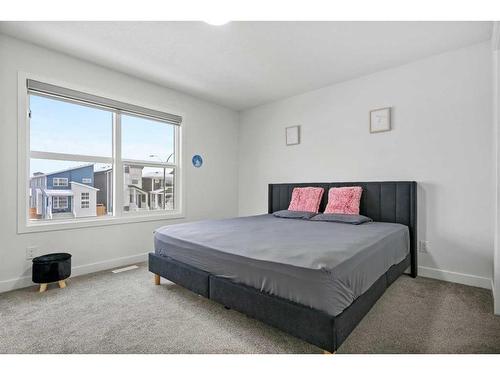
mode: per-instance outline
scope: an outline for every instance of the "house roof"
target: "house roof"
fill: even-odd
[[[99,191],[100,189],[84,184],[71,181],[70,183],[73,184],[83,187],[87,188],[92,190]]]
[[[89,163],[75,167],[67,168],[60,170],[48,173],[35,172],[31,178],[35,177],[48,176],[65,172],[78,169],[89,167],[94,165],[94,163]]]
[[[129,188],[132,188],[144,193],[147,194],[148,192],[134,185],[128,185]]]
[[[163,171],[154,172],[150,171],[146,171],[148,172],[143,173],[142,177],[144,178],[148,178],[163,179]],[[174,177],[172,175],[173,170],[168,170],[170,171],[166,171],[166,179]],[[169,169],[171,168],[167,168],[165,169]]]
[[[72,190],[66,189],[59,189],[57,190],[53,189],[40,189],[48,196],[73,196],[74,194]]]
[[[166,195],[172,195],[172,193],[168,191],[171,186],[166,186],[165,190],[164,188],[163,190],[162,188],[151,191],[150,192],[150,193],[155,194],[163,194],[164,190],[166,193]]]
[[[111,167],[103,169],[95,171],[94,170],[94,174],[104,173],[112,171],[114,169]]]

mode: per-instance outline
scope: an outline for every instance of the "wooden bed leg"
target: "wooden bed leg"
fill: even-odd
[[[66,288],[66,284],[65,280],[61,280],[59,281],[58,282],[59,286],[62,290],[62,288]]]
[[[160,285],[160,275],[156,274],[154,274],[154,281],[155,285]]]
[[[47,285],[49,284],[45,283],[41,283],[43,284],[40,284],[39,291],[41,293],[45,292],[47,289]]]

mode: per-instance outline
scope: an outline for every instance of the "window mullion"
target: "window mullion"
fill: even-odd
[[[174,203],[174,209],[178,209],[181,208],[181,201],[182,192],[179,188],[182,174],[181,165],[181,159],[182,157],[180,151],[181,137],[180,133],[182,128],[176,127],[174,131],[174,138],[175,136],[174,145],[175,161],[176,165],[172,187],[173,191]]]
[[[113,210],[114,216],[122,216],[123,212],[123,196],[124,192],[123,187],[124,181],[123,170],[122,153],[121,149],[122,144],[121,139],[121,113],[118,111],[113,114],[113,157],[114,161],[113,168],[114,171],[113,176]]]

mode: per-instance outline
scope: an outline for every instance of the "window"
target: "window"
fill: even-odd
[[[150,166],[145,162],[140,165],[129,165],[129,175],[135,175],[139,176],[137,180],[141,182],[140,186],[133,184],[134,180],[130,178],[130,184],[127,183],[127,174],[124,175],[124,180],[127,187],[127,193],[123,208],[124,212],[139,211],[171,211],[175,210],[175,198],[174,194],[175,188],[175,168],[169,167],[162,168]]]
[[[91,207],[90,206],[90,193],[88,192],[82,192],[81,195],[81,207],[82,209]]]
[[[175,199],[173,186],[175,182],[174,177],[177,168],[176,161],[176,126],[159,122],[155,120],[129,115],[122,115],[122,148],[124,167],[124,183],[126,191],[124,195],[123,212],[152,211],[175,211]],[[173,188],[167,191],[168,186]]]
[[[68,178],[53,178],[53,186],[56,187],[67,187],[68,185]]]
[[[174,145],[175,135],[175,126],[167,124],[151,119],[127,115],[123,115],[121,120],[122,128],[122,154],[124,159],[134,160],[151,161],[165,163],[175,163]]]
[[[53,209],[59,209],[57,210],[63,209],[67,209],[68,207],[68,197],[64,196],[55,196],[51,199],[53,199]]]
[[[177,181],[174,176],[179,167],[177,163],[178,159],[181,117],[39,82],[27,79],[29,114],[26,138],[29,142],[29,178],[27,182],[27,216],[32,223],[61,219],[78,219],[81,209],[88,209],[96,205],[100,213],[85,211],[86,220],[93,215],[98,221],[104,216],[118,217],[151,212],[174,212],[179,205],[174,194],[178,190]],[[80,197],[79,207],[72,204],[75,197]],[[90,191],[81,192],[84,184]]]

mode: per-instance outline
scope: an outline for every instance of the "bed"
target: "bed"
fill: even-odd
[[[373,182],[274,184],[269,185],[268,214],[221,220],[210,220],[163,227],[155,232],[155,251],[149,254],[149,268],[158,284],[161,276],[204,296],[303,339],[329,352],[335,352],[389,285],[409,267],[411,277],[417,277],[416,228],[416,182]],[[360,209],[361,214],[371,217],[375,222],[358,225],[277,218],[271,213],[288,208],[293,187],[317,186],[325,188],[354,185],[363,187]],[[327,204],[327,194],[324,194],[320,207],[321,212]]]

